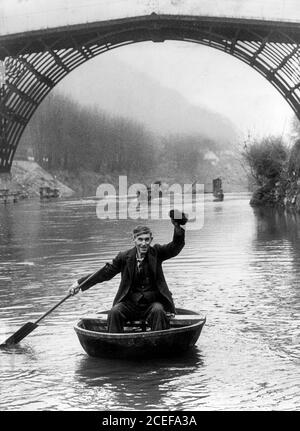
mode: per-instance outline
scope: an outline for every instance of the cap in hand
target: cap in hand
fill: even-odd
[[[188,215],[187,215],[183,212],[180,211],[176,209],[171,209],[169,213],[169,218],[170,216],[171,220],[179,224],[180,225],[184,225],[187,223],[188,219]]]

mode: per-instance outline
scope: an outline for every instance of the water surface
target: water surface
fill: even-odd
[[[188,410],[293,410],[300,407],[299,334],[300,323],[299,290],[300,268],[300,217],[272,211],[254,210],[249,206],[249,196],[227,194],[223,202],[213,202],[210,195],[205,197],[204,228],[198,231],[187,230],[186,246],[179,256],[164,263],[165,275],[177,306],[198,311],[207,316],[207,322],[195,348],[182,357],[144,361],[109,360],[88,357],[80,345],[73,327],[81,315],[110,307],[120,280],[119,276],[70,299],[43,321],[40,326],[17,346],[8,350],[0,350],[0,410],[132,410],[137,409]],[[100,220],[96,217],[96,204],[93,199],[50,202],[31,201],[0,207],[0,342],[4,340],[27,321],[33,321],[64,297],[70,284],[82,275],[94,271],[113,258],[118,251],[131,247],[130,233],[136,222],[131,220],[116,221]],[[166,243],[172,238],[172,229],[169,221],[149,221],[153,230],[155,242]]]

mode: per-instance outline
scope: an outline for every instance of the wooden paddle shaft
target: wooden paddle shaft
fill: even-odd
[[[70,294],[72,293],[68,293],[60,302],[55,305],[49,310],[44,314],[35,322],[33,323],[37,324],[48,315],[58,307],[65,301],[70,297],[74,295]],[[98,271],[95,271],[97,272],[91,274],[88,278],[81,283],[79,285],[80,288],[86,284]]]
[[[0,345],[0,347],[5,347],[16,344],[18,343],[33,331],[38,325],[38,323],[58,307],[71,296],[74,296],[70,293],[68,293],[68,295],[63,298],[60,302],[55,305],[38,319],[36,322],[32,323],[33,322],[28,322],[24,325],[16,332],[9,337],[4,343]],[[85,280],[80,284],[79,283],[79,288],[80,288],[86,284],[96,273],[96,272],[92,274]]]
[[[37,320],[33,323],[37,324],[48,315],[58,307],[66,300],[71,296],[73,295],[70,293],[65,297],[58,303],[49,310],[44,314]]]

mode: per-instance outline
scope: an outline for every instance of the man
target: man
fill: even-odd
[[[146,226],[137,226],[133,231],[134,248],[120,253],[113,259],[112,263],[108,263],[93,275],[81,289],[83,291],[88,289],[97,283],[109,280],[121,272],[121,280],[119,288],[108,316],[108,331],[114,333],[123,332],[125,323],[131,320],[146,319],[152,330],[163,330],[169,328],[169,319],[166,313],[175,313],[175,308],[172,297],[165,280],[162,268],[162,262],[177,255],[184,248],[185,231],[183,226],[187,220],[185,214],[172,211],[170,215],[174,228],[173,240],[165,245],[156,244],[151,246],[153,238],[151,230]],[[91,275],[78,279],[78,284],[71,287],[70,293],[75,294],[79,292],[79,285]]]

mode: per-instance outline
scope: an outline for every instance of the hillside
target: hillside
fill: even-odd
[[[150,184],[158,179],[170,184],[177,182],[182,184],[196,181],[205,185],[205,190],[210,191],[213,178],[219,177],[223,178],[224,192],[247,190],[247,179],[238,159],[237,139],[234,128],[226,118],[203,107],[193,106],[181,95],[174,90],[162,86],[152,78],[125,65],[118,60],[113,60],[114,67],[108,70],[104,63],[100,71],[93,68],[75,71],[52,92],[41,105],[25,130],[16,154],[16,159],[25,160],[30,156],[46,171],[53,173],[60,180],[81,195],[93,195],[101,182],[110,182],[117,185],[119,175],[127,175],[130,183]],[[86,86],[86,82],[94,84]]]
[[[109,62],[105,61],[105,56],[96,58],[81,66],[64,79],[57,87],[55,91],[67,95],[82,105],[89,106],[94,106],[113,116],[121,116],[138,122],[144,125],[153,133],[162,136],[179,133],[190,134],[199,134],[217,142],[220,148],[231,148],[232,143],[237,141],[236,131],[232,123],[224,116],[210,110],[204,106],[200,107],[192,104],[178,92],[174,90],[161,85],[158,81],[123,62],[115,58],[110,58]]]

